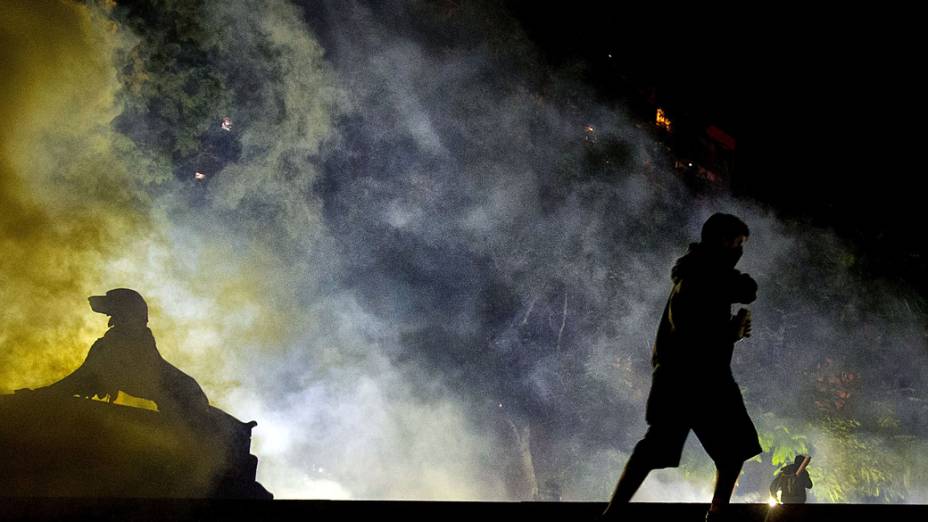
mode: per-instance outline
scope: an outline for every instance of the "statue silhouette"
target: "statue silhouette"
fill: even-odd
[[[92,310],[110,316],[108,331],[91,346],[84,362],[73,373],[47,387],[0,396],[0,459],[5,469],[0,475],[0,496],[27,497],[238,498],[270,499],[274,496],[256,481],[258,459],[250,454],[251,434],[257,422],[243,422],[211,405],[197,382],[162,358],[148,327],[148,309],[143,297],[133,290],[121,288],[88,299]],[[158,412],[88,399],[95,397],[114,399],[120,391],[157,403]]]
[[[45,393],[53,393],[68,396],[78,395],[86,397],[96,396],[115,400],[119,391],[156,402],[160,412],[169,415],[191,416],[206,413],[209,403],[205,394],[194,379],[163,359],[157,349],[153,335],[148,327],[148,307],[141,295],[132,289],[118,288],[109,291],[103,296],[90,296],[89,301],[92,311],[110,316],[109,327],[103,337],[94,342],[84,362],[71,374],[44,389]]]

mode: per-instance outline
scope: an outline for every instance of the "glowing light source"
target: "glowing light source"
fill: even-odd
[[[596,135],[594,127],[590,124],[586,124],[584,127],[584,140],[588,142],[595,143],[596,141]]]
[[[206,175],[200,171],[196,171],[194,175],[194,179],[199,182],[201,182],[205,180],[206,179]]]
[[[771,497],[770,498],[768,501],[768,505],[772,508],[777,506],[778,504],[778,502],[775,498]]]
[[[671,132],[672,128],[672,123],[662,108],[657,108],[656,119],[656,126],[663,128],[669,132]]]

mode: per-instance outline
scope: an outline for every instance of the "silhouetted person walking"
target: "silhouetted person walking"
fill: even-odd
[[[776,475],[770,486],[770,492],[774,499],[778,498],[777,492],[780,492],[779,501],[784,504],[803,504],[807,501],[806,489],[811,489],[813,485],[808,472],[806,469],[810,458],[802,455],[797,455],[794,460],[794,463],[783,467]]]
[[[652,354],[652,385],[646,407],[647,433],[635,447],[604,514],[606,518],[620,517],[623,506],[628,503],[652,470],[678,466],[689,430],[693,430],[716,465],[717,473],[714,494],[706,520],[722,520],[744,461],[762,452],[754,426],[746,411],[740,391],[731,373],[730,364],[735,342],[750,335],[750,316],[745,309],[732,317],[732,303],[751,303],[756,299],[757,285],[752,278],[734,269],[742,254],[742,246],[750,235],[747,225],[735,216],[719,213],[710,217],[702,227],[701,242],[690,245],[689,252],[677,261],[671,273],[673,286],[662,316]]]
[[[143,297],[133,290],[120,288],[108,291],[105,296],[90,296],[89,301],[92,310],[110,316],[109,328],[102,338],[95,340],[83,364],[67,377],[39,391],[69,396],[78,395],[89,397],[96,395],[102,398],[108,395],[112,402],[120,390],[137,397],[154,401],[162,413],[187,419],[207,413],[209,406],[208,399],[195,380],[163,359],[157,349],[153,335],[148,327],[148,309]]]

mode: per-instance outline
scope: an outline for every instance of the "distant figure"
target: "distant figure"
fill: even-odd
[[[208,399],[195,380],[163,359],[157,349],[153,335],[148,327],[148,308],[142,296],[133,290],[120,288],[108,291],[105,296],[92,296],[88,299],[92,311],[110,316],[109,328],[102,338],[95,341],[82,365],[65,378],[39,391],[70,396],[75,395],[115,399],[120,390],[137,397],[151,400],[156,403],[160,412],[168,415],[189,417],[207,413],[209,406]]]
[[[718,213],[710,217],[702,227],[700,243],[691,244],[688,253],[677,261],[671,273],[673,286],[659,326],[652,354],[653,377],[646,408],[646,417],[649,427],[643,439],[635,446],[604,515],[606,519],[618,516],[652,470],[678,466],[689,430],[693,430],[716,465],[717,472],[714,495],[705,520],[719,520],[728,504],[744,461],[762,452],[754,426],[745,408],[739,388],[731,373],[730,364],[735,342],[750,335],[751,323],[750,314],[744,309],[732,317],[732,303],[751,303],[756,299],[757,285],[751,277],[735,269],[749,235],[748,226],[734,215]]]
[[[786,466],[779,471],[770,485],[770,492],[774,499],[778,499],[782,504],[802,504],[806,502],[807,498],[805,490],[813,487],[811,479],[806,469],[810,460],[809,456],[797,455],[794,460],[794,463]],[[777,493],[780,493],[779,498]]]
[[[196,153],[191,159],[191,169],[194,173],[194,179],[198,182],[203,182],[215,177],[228,163],[237,161],[241,155],[241,146],[237,133],[233,131],[233,123],[230,117],[225,117],[220,120],[219,125],[211,125],[204,134],[200,136],[198,149]]]

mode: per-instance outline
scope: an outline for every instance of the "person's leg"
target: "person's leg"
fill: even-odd
[[[618,481],[609,503],[606,509],[607,513],[613,510],[617,506],[628,503],[640,487],[647,476],[654,468],[640,452],[633,452],[623,471]]]
[[[729,503],[742,468],[743,463],[738,462],[733,464],[716,464],[717,471],[714,494],[710,505],[709,512],[714,513],[723,510]]]
[[[693,429],[703,446],[716,465],[717,473],[714,494],[709,510],[710,515],[717,515],[706,520],[712,520],[728,506],[743,465],[744,461],[762,452],[756,430],[745,408],[740,392],[734,380],[722,383],[709,396],[709,403],[716,405],[697,420]]]
[[[609,503],[604,513],[605,516],[615,516],[624,505],[628,504],[652,470],[667,467],[673,467],[678,465],[682,451],[689,429],[685,426],[664,426],[650,426],[645,436],[635,447],[618,481]]]

